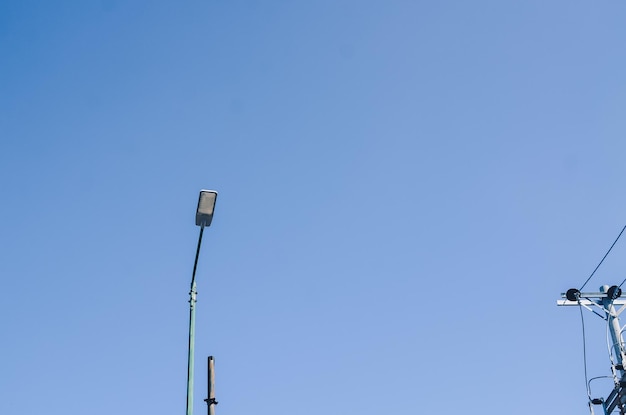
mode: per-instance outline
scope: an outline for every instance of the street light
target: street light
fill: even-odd
[[[210,226],[212,219],[217,195],[217,191],[207,190],[201,190],[199,197],[198,205],[196,215],[196,225],[204,227],[205,226]]]
[[[204,228],[210,226],[212,221],[215,204],[217,196],[217,192],[213,190],[201,190],[196,213],[196,225],[200,227],[199,237],[192,275],[190,294],[189,343],[188,344],[188,366],[187,389],[187,394],[186,415],[192,415],[193,411],[193,390],[194,368],[194,352],[195,330],[195,306],[197,299],[197,294],[195,277]]]

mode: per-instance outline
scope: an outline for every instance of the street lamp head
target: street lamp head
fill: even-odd
[[[196,225],[206,227],[210,226],[212,219],[217,196],[217,192],[213,190],[201,190],[200,192],[197,210],[196,215]]]

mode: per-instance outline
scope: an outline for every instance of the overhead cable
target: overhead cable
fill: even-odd
[[[619,234],[615,240],[602,259],[582,286],[581,286],[580,290],[582,290],[592,277],[601,265],[612,249],[620,238],[622,234],[626,228],[626,226],[624,226]]]

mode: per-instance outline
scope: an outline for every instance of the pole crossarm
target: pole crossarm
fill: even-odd
[[[602,306],[602,301],[595,301],[587,299],[583,299],[578,301],[562,300],[557,300],[557,306],[581,306],[592,312],[602,318],[606,320],[605,316],[599,314],[596,310],[592,309],[594,306],[598,308],[602,311],[606,313],[606,309]],[[618,311],[616,311],[612,317],[618,317],[626,307],[626,300],[613,300],[612,304],[621,306]]]
[[[587,297],[578,301],[561,300],[557,300],[557,306],[569,306],[588,305],[586,306],[595,305],[600,305],[601,302],[588,299],[590,297]],[[613,304],[622,306],[626,305],[626,300],[622,299],[623,300],[613,300]]]

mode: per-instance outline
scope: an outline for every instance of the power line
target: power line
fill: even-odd
[[[626,226],[624,226],[619,234],[615,240],[602,259],[582,286],[581,286],[580,290],[582,290],[592,277],[601,265],[610,252],[620,238],[622,234],[626,228]]]
[[[591,401],[591,394],[589,382],[588,378],[587,367],[586,344],[585,326],[584,319],[583,311],[579,300],[579,307],[581,318],[582,329],[583,351],[584,374],[585,378],[585,384],[589,400]]]

